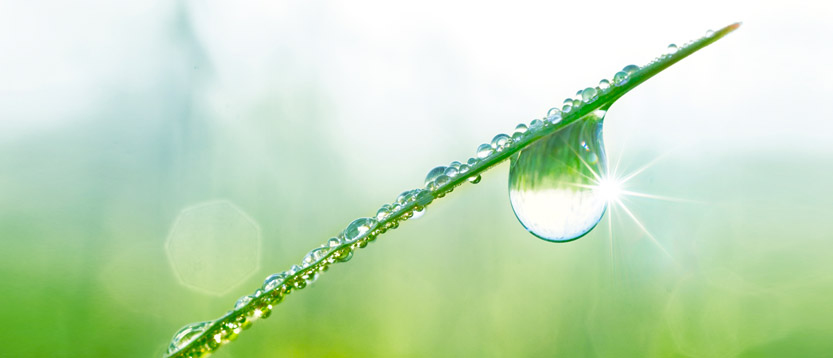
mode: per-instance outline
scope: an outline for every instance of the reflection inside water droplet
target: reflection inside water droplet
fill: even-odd
[[[598,222],[606,210],[607,199],[597,185],[606,172],[606,159],[602,138],[602,125],[605,112],[600,110],[588,115],[526,148],[512,160],[509,178],[509,191],[512,207],[521,224],[530,232],[540,238],[549,241],[562,242],[577,239],[591,230]]]
[[[167,354],[172,353],[184,347],[205,331],[214,321],[206,321],[197,323],[189,324],[182,328],[175,334],[167,351]]]

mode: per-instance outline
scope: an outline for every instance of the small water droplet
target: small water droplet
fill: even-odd
[[[429,171],[425,179],[425,185],[428,185],[436,180],[437,177],[445,173],[446,167],[444,166],[438,166]]]
[[[632,75],[640,69],[639,66],[637,66],[632,64],[624,67],[622,70],[624,72],[629,76]]]
[[[470,158],[467,160],[467,164],[471,167],[471,166],[475,166],[478,162],[479,164],[479,159],[475,158]]]
[[[370,218],[361,218],[355,220],[348,225],[348,227],[344,230],[343,234],[345,241],[351,243],[365,236],[367,233],[375,228],[377,224],[377,220]]]
[[[708,31],[707,29],[705,36],[708,37],[712,37],[714,35],[714,31],[710,29]]]
[[[551,123],[559,123],[562,118],[562,111],[557,108],[553,107],[548,111],[546,119]]]
[[[377,211],[376,215],[376,219],[381,221],[388,217],[390,214],[390,206],[389,204],[385,204]]]
[[[174,335],[167,351],[167,355],[173,353],[184,347],[190,343],[196,338],[210,327],[213,321],[204,321],[206,322],[201,322],[189,324],[183,327],[178,331]]]
[[[460,165],[462,165],[462,163],[458,161],[454,161],[449,164],[449,167],[457,169],[459,169]]]
[[[417,210],[416,209],[412,212],[412,216],[413,215],[411,219],[417,219],[423,216],[425,212],[425,208],[424,207]]]
[[[589,114],[543,139],[523,149],[518,156],[512,158],[509,177],[509,191],[512,207],[521,224],[534,235],[544,240],[560,242],[576,239],[590,231],[598,222],[606,209],[607,202],[601,191],[596,189],[597,179],[605,176],[605,156],[602,138],[602,127],[604,112],[600,110]]]
[[[285,273],[276,273],[278,274],[273,274],[269,276],[264,280],[263,289],[268,292],[270,292],[282,285],[287,276]]]
[[[331,249],[334,248],[335,248],[341,245],[341,241],[339,238],[333,237],[328,240],[327,244]]]
[[[297,265],[292,265],[289,270],[285,272],[288,276],[290,276],[294,275],[302,270],[303,268]]]
[[[420,190],[415,196],[415,202],[417,206],[425,207],[426,206],[432,202],[434,198],[430,191],[424,190]],[[462,169],[462,164],[461,167]]]
[[[444,174],[449,177],[452,178],[456,176],[459,172],[459,170],[457,168],[453,167],[448,167],[445,172]]]
[[[572,105],[570,104],[564,104],[562,108],[562,113],[570,113],[573,109]]]
[[[615,74],[613,78],[613,82],[616,86],[620,86],[626,84],[628,79],[628,75],[626,72],[620,71]]]
[[[465,174],[466,173],[470,170],[470,166],[466,164],[462,164],[459,169],[459,173],[461,174]]]
[[[607,91],[610,87],[610,82],[606,79],[601,79],[599,83],[598,88],[603,91]]]
[[[234,310],[239,310],[252,301],[253,298],[250,296],[244,296],[237,300],[234,306]]]
[[[588,87],[582,93],[582,100],[586,103],[588,103],[592,101],[596,98],[597,94],[596,88],[592,88]]]
[[[351,249],[347,248],[343,248],[336,253],[336,259],[340,262],[346,262],[350,260],[353,256],[353,252]],[[398,223],[393,223],[394,227],[398,225]]]
[[[470,177],[467,179],[470,183],[475,184],[479,183],[481,180],[481,175],[477,175]]]
[[[538,119],[535,119],[531,121],[529,128],[532,131],[538,131],[543,128],[544,124],[542,120]]]
[[[302,263],[303,267],[309,267],[320,259],[324,257],[329,252],[329,248],[319,247],[311,251],[303,258]]]
[[[494,153],[494,150],[490,144],[482,144],[477,148],[476,152],[476,156],[481,159],[489,157],[490,155]]]
[[[669,44],[666,50],[666,54],[671,55],[677,52],[678,50],[678,49],[677,45],[672,43],[673,44]]]
[[[511,139],[508,135],[504,134],[499,134],[492,138],[491,144],[492,148],[497,149],[495,150],[500,151],[504,149],[509,143]]]
[[[528,130],[527,124],[521,123],[515,127],[515,133],[519,133],[523,134],[527,132]],[[552,111],[552,109],[549,110]]]
[[[449,183],[451,178],[445,175],[440,175],[435,181],[436,185],[439,187],[443,186]]]
[[[397,196],[396,202],[399,204],[404,204],[411,200],[413,193],[414,195],[414,190],[403,191],[400,195]]]

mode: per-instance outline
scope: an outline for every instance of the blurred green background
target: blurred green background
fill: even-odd
[[[625,173],[655,163],[628,183],[628,190],[685,199],[685,202],[627,198],[628,207],[669,255],[621,210],[612,210],[592,233],[574,243],[554,244],[534,238],[517,222],[508,203],[506,163],[485,174],[480,185],[466,185],[431,206],[423,218],[402,225],[278,306],[272,316],[217,352],[216,357],[492,357],[670,357],[825,357],[833,354],[832,264],[833,123],[828,102],[833,93],[831,5],[825,2],[705,2],[675,6],[662,2],[509,3],[276,1],[4,2],[0,1],[0,311],[1,357],[161,356],[174,332],[187,323],[220,317],[239,296],[251,293],[271,273],[282,271],[358,217],[370,215],[402,191],[420,186],[429,168],[470,157],[477,145],[543,114],[554,104],[630,63],[644,64],[672,42],[679,44],[737,20],[745,22],[739,31],[666,71],[623,98],[609,111],[604,132],[610,157]]]

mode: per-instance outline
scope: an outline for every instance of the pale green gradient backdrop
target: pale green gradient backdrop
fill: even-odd
[[[831,6],[824,2],[699,2],[695,5],[633,2],[507,3],[421,2],[417,4],[300,1],[72,2],[2,2],[0,6],[0,332],[0,356],[160,356],[174,332],[186,323],[219,317],[240,296],[252,292],[268,274],[284,270],[357,217],[370,215],[401,191],[419,186],[430,167],[469,157],[478,144],[545,113],[548,108],[629,63],[645,63],[671,42],[681,43],[732,22],[745,21],[740,30],[663,73],[621,99],[608,114],[605,131],[610,159],[629,171],[663,158],[629,183],[630,190],[690,200],[685,203],[629,198],[629,207],[669,254],[670,258],[621,211],[613,211],[611,239],[607,218],[590,235],[569,244],[546,243],[525,232],[509,208],[505,164],[487,173],[479,185],[466,185],[431,206],[425,216],[385,235],[346,264],[336,265],[311,287],[290,295],[271,315],[215,355],[219,357],[447,357],[586,356],[613,357],[824,357],[833,353],[833,282],[832,239],[833,123],[827,102],[833,93]],[[259,224],[259,252],[229,251],[233,262],[256,261],[255,270],[219,296],[182,285],[165,252],[165,241],[181,210],[215,200],[228,200]],[[228,238],[206,238],[209,253]]]

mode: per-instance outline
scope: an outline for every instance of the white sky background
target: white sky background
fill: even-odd
[[[217,75],[197,104],[206,108],[232,107],[235,117],[216,111],[217,120],[244,125],[238,114],[277,91],[313,86],[331,107],[323,110],[330,119],[331,140],[347,149],[344,158],[394,160],[404,152],[379,148],[420,148],[420,172],[441,160],[465,159],[479,143],[545,113],[548,108],[630,63],[642,64],[661,53],[669,42],[682,43],[737,20],[745,22],[739,31],[677,65],[623,98],[611,111],[605,128],[609,146],[626,139],[630,145],[653,147],[719,145],[735,151],[813,151],[828,159],[833,151],[831,111],[826,103],[833,93],[833,21],[833,5],[827,1],[757,2],[699,1],[694,3],[594,1],[550,2],[528,1],[498,2],[428,1],[414,2],[370,1],[204,1],[187,1],[184,6]],[[136,92],[152,85],[171,62],[172,43],[168,36],[176,5],[163,1],[121,2],[93,1],[1,1],[0,15],[0,141],[11,141],[45,129],[68,126],[96,108],[113,88]]]

